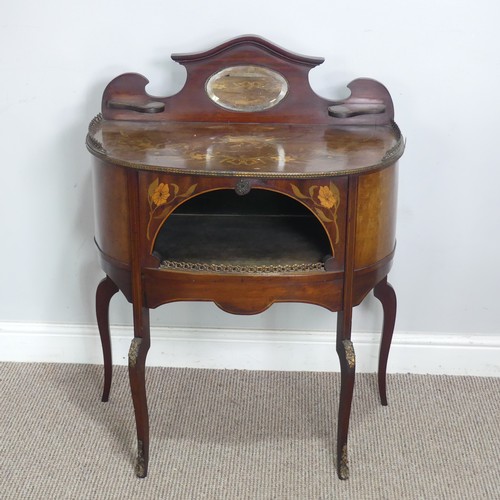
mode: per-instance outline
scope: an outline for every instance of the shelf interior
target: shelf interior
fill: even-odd
[[[162,227],[155,242],[154,253],[163,261],[181,262],[195,264],[219,264],[245,266],[289,266],[299,264],[320,264],[331,251],[329,240],[321,224],[309,210],[294,200],[283,195],[263,190],[253,190],[245,196],[238,196],[234,191],[220,190],[201,195],[186,202],[171,214]]]

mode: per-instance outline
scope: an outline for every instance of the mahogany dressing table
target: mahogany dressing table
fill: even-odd
[[[392,99],[384,86],[371,79],[357,79],[348,85],[352,95],[338,103],[317,96],[310,87],[307,74],[324,59],[296,55],[255,36],[242,36],[203,53],[172,55],[187,71],[187,82],[178,94],[165,98],[153,97],[144,90],[149,81],[139,74],[124,74],[112,80],[104,91],[101,113],[90,123],[86,146],[94,157],[93,172],[96,214],[96,240],[101,265],[106,277],[96,289],[96,311],[104,358],[104,401],[108,400],[111,385],[112,367],[108,313],[110,299],[119,289],[133,306],[134,337],[130,347],[128,363],[138,442],[136,476],[146,477],[148,467],[149,429],[145,382],[145,361],[150,344],[149,309],[174,301],[214,301],[222,310],[236,314],[257,314],[278,302],[301,302],[319,305],[337,314],[337,351],[342,369],[337,438],[337,468],[340,479],[348,478],[347,438],[355,376],[355,356],[351,336],[352,311],[372,289],[384,308],[378,379],[381,402],[386,405],[386,366],[396,314],[396,295],[386,279],[394,256],[397,179],[397,161],[403,153],[404,142],[395,123]]]

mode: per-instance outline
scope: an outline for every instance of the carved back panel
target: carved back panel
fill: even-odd
[[[241,36],[205,52],[189,54],[173,54],[172,59],[185,67],[187,71],[187,79],[182,91],[170,97],[157,97],[149,95],[144,88],[149,82],[144,76],[134,73],[124,74],[114,79],[107,87],[103,95],[102,106],[103,117],[108,120],[219,122],[242,123],[286,123],[355,125],[366,124],[372,125],[389,123],[394,115],[391,97],[383,85],[371,79],[358,79],[348,84],[351,94],[347,99],[337,102],[322,98],[311,89],[308,76],[310,70],[323,62],[322,58],[297,55],[256,36]]]

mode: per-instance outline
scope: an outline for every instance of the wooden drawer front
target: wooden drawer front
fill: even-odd
[[[299,302],[315,304],[326,308],[332,311],[339,311],[342,307],[342,298],[343,282],[341,273],[328,273],[306,274],[290,276],[268,276],[218,275],[202,273],[189,273],[170,271],[163,271],[156,269],[145,269],[143,275],[143,283],[147,307],[154,308],[166,303],[178,301],[213,301],[224,311],[235,314],[259,314],[275,303],[282,302]]]

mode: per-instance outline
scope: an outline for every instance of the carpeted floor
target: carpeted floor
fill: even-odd
[[[11,499],[286,499],[299,500],[334,499],[500,499],[500,379],[436,376],[393,375],[388,378],[389,407],[379,406],[375,375],[357,375],[349,442],[351,479],[338,481],[335,471],[335,444],[339,375],[330,373],[262,372],[148,368],[147,375],[151,430],[151,451],[149,477],[137,480],[133,471],[136,450],[135,429],[126,368],[117,366],[109,403],[100,403],[102,367],[79,365],[0,363],[0,499]]]

